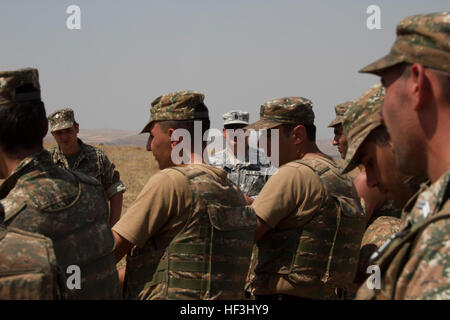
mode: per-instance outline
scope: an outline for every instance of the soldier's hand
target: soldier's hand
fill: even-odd
[[[251,205],[254,201],[254,199],[250,197],[245,194],[244,193],[244,197],[248,205]]]

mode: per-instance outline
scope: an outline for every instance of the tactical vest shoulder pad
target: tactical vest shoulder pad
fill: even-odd
[[[93,177],[87,175],[79,171],[71,171],[80,181],[86,184],[93,185],[99,185],[100,187],[101,183],[98,180]]]
[[[180,167],[172,167],[165,170],[173,170],[177,171],[181,173],[185,176],[190,180],[198,176],[206,174],[207,173],[198,168],[196,168],[192,166],[184,166]]]

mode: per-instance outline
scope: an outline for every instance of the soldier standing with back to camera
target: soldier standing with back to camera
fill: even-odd
[[[57,143],[55,147],[50,150],[53,162],[59,167],[67,169],[80,171],[99,180],[103,187],[110,204],[110,226],[112,227],[120,218],[122,209],[123,195],[126,189],[123,183],[120,179],[120,175],[118,171],[103,151],[90,145],[84,143],[77,136],[79,132],[79,124],[75,121],[73,109],[66,108],[51,113],[48,117],[50,125],[50,130]]]
[[[340,173],[340,168],[326,155],[319,150],[315,142],[314,114],[311,101],[301,97],[289,97],[269,101],[261,106],[260,120],[246,128],[255,130],[268,129],[270,137],[274,129],[279,129],[279,162],[281,166],[265,185],[252,206],[257,216],[258,224],[254,234],[254,239],[258,251],[252,260],[249,288],[256,299],[319,299],[336,298],[336,288],[341,288],[352,281],[356,273],[360,244],[365,224],[365,215],[360,205],[353,183],[349,177]],[[273,157],[277,147],[268,142],[268,155]]]
[[[74,299],[110,299],[120,297],[113,253],[114,240],[107,222],[108,209],[106,200],[100,183],[95,179],[79,172],[74,172],[59,168],[51,161],[50,153],[44,149],[42,143],[48,128],[44,105],[40,97],[40,89],[37,69],[28,69],[0,72],[0,178],[6,178],[0,187],[0,204],[4,210],[4,225],[45,236],[52,240],[58,267],[62,272],[67,272],[69,266],[77,266],[80,271],[80,287],[66,288]]]
[[[357,298],[364,299],[450,299],[450,247],[449,243],[450,231],[450,143],[450,132],[449,128],[450,114],[450,12],[414,15],[403,19],[397,27],[397,38],[389,54],[359,71],[380,75],[387,91],[382,111],[382,117],[392,140],[397,167],[406,174],[416,176],[427,176],[431,182],[431,186],[423,185],[414,205],[407,208],[400,231],[381,249],[372,256],[372,262],[381,268],[381,284],[379,289],[370,290],[364,284],[358,292]]]

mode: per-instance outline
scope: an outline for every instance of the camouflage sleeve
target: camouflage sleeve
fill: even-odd
[[[104,152],[101,152],[100,156],[101,158],[102,169],[101,182],[103,186],[106,193],[108,200],[114,195],[120,192],[126,192],[126,187],[120,179],[120,175],[119,171],[115,169],[115,165],[111,162]]]
[[[417,243],[414,250],[411,254],[411,258],[406,265],[399,280],[397,286],[400,290],[399,295],[403,294],[405,299],[417,299],[444,300],[450,299],[450,219],[445,219],[433,223],[424,230]]]

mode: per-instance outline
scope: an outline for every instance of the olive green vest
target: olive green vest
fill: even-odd
[[[307,166],[319,176],[324,192],[319,210],[303,227],[282,230],[277,228],[268,231],[262,239],[256,245],[257,249],[256,264],[252,260],[252,265],[255,265],[253,281],[258,281],[258,277],[262,279],[266,276],[272,274],[282,275],[294,285],[341,287],[352,282],[356,274],[358,263],[360,246],[365,227],[365,215],[362,209],[352,181],[347,175],[341,175],[339,168],[324,160],[313,158],[304,158],[285,165],[296,168]]]
[[[67,171],[71,173],[78,185],[78,193],[71,203],[67,205],[63,203],[47,203],[40,207],[33,203],[29,199],[8,197],[10,203],[22,203],[5,209],[5,224],[23,230],[44,235],[52,240],[58,266],[68,278],[76,273],[67,269],[70,265],[77,265],[80,269],[81,288],[68,290],[73,299],[116,299],[121,297],[118,284],[118,278],[113,251],[114,241],[108,222],[108,205],[101,185],[96,179],[75,171]]]
[[[256,226],[256,217],[251,209],[247,207],[243,196],[228,180],[219,181],[209,174],[193,166],[171,168],[182,173],[187,179],[193,198],[190,214],[181,231],[172,238],[162,253],[160,248],[153,252],[149,252],[155,243],[151,238],[145,247],[139,250],[139,255],[147,260],[140,263],[132,260],[132,265],[127,264],[127,275],[126,285],[131,292],[127,296],[137,296],[141,299],[151,299],[155,297],[159,299],[243,299],[245,279],[250,261],[253,242],[253,230]],[[139,284],[136,275],[142,275],[147,271],[143,279],[149,282]],[[157,239],[160,244],[162,239]]]
[[[64,282],[64,277],[58,269],[54,252],[51,240],[41,235],[27,232],[16,228],[6,228],[0,224],[0,300],[50,300],[63,298],[64,287],[60,285]]]

